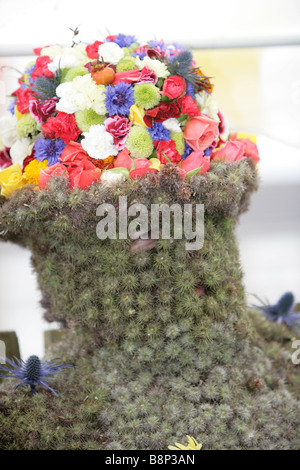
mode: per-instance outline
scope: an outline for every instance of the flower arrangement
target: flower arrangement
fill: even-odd
[[[195,64],[191,52],[179,46],[152,41],[145,45],[139,45],[134,37],[118,34],[88,45],[81,43],[68,47],[53,45],[35,49],[36,59],[29,63],[24,73],[19,79],[19,88],[13,93],[8,113],[0,119],[0,134],[2,141],[2,150],[0,154],[0,176],[1,194],[7,198],[16,190],[27,184],[38,185],[40,189],[45,189],[50,179],[56,175],[64,175],[71,187],[87,188],[95,181],[109,183],[143,176],[149,173],[156,173],[169,163],[177,165],[183,179],[208,171],[212,160],[229,162],[243,160],[249,157],[256,163],[259,159],[256,144],[247,138],[239,138],[226,130],[223,117],[211,93],[214,86]]]

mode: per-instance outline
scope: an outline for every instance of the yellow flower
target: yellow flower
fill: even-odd
[[[15,115],[19,121],[23,116],[25,115],[23,114],[22,113],[18,111],[17,105],[16,104],[14,108],[15,114]]]
[[[256,143],[257,139],[256,140],[256,135],[251,134],[247,133],[238,132],[237,134],[237,138],[240,139],[244,138],[248,138],[254,143]]]
[[[175,446],[168,446],[168,449],[171,450],[201,450],[202,446],[202,444],[198,443],[195,438],[192,437],[187,435],[188,442],[186,446],[183,445],[178,443],[175,443]]]
[[[159,170],[165,165],[161,164],[160,160],[156,158],[152,158],[149,160],[151,163],[150,168],[153,168]]]
[[[130,110],[129,119],[133,124],[147,128],[148,127],[145,123],[143,119],[145,115],[145,110],[139,106],[134,104],[134,105],[131,106]]]
[[[7,198],[11,196],[16,190],[24,186],[26,182],[23,177],[22,172],[21,166],[17,163],[1,171],[0,172],[0,177],[1,195]]]
[[[39,177],[41,169],[43,169],[47,168],[47,164],[48,162],[49,161],[45,160],[42,162],[39,161],[34,159],[26,166],[24,172],[23,177],[26,181],[27,184],[36,184],[36,186],[39,182]]]

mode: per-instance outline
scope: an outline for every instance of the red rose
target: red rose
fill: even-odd
[[[183,161],[180,168],[185,172],[187,177],[188,176],[193,174],[202,174],[209,170],[210,168],[210,157],[204,157],[202,151],[194,151]]]
[[[68,167],[68,170],[76,167],[82,164],[83,159],[87,159],[88,155],[86,151],[82,148],[81,144],[76,142],[71,142],[66,145],[61,154],[59,160],[63,163]]]
[[[47,65],[52,62],[52,61],[49,56],[44,55],[42,56],[37,57],[36,62],[36,66],[32,73],[31,78],[34,80],[39,77],[43,76],[49,78],[54,78],[54,73],[49,70]]]
[[[102,44],[104,43],[100,41],[95,41],[93,44],[89,45],[86,46],[86,50],[87,56],[91,59],[99,59],[98,47]]]
[[[166,164],[170,162],[173,163],[179,163],[181,159],[180,155],[176,149],[176,145],[174,141],[172,140],[168,140],[170,141],[159,141],[159,142],[156,148],[157,153],[157,157],[161,162],[162,164]]]
[[[130,157],[130,156],[129,152],[127,148],[124,148],[118,155],[116,159],[114,161],[114,166],[115,168],[122,167],[127,169],[130,170],[132,166],[132,160]]]
[[[177,104],[172,102],[166,103],[168,102],[163,102],[163,103],[156,107],[146,111],[146,114],[144,118],[144,121],[148,127],[152,127],[152,118],[157,122],[162,122],[170,118],[177,118],[181,115],[179,108]]]
[[[186,89],[186,85],[185,80],[181,77],[177,75],[173,75],[164,81],[163,85],[162,94],[170,98],[170,99],[174,99],[179,97],[184,94]]]
[[[12,95],[17,96],[17,108],[20,113],[25,114],[29,112],[29,104],[32,99],[34,99],[32,95],[31,94],[31,90],[28,88],[23,89],[20,86]]]
[[[178,99],[178,103],[181,109],[181,113],[183,114],[187,114],[189,116],[196,116],[200,114],[200,111],[197,104],[193,98],[189,95],[187,95]]]
[[[62,112],[58,112],[57,116],[48,118],[45,124],[42,125],[42,131],[44,136],[51,139],[58,138],[62,139],[66,144],[72,141],[76,141],[81,133],[81,130],[77,126],[74,114],[69,114]]]
[[[88,159],[83,160],[81,165],[79,165],[75,168],[73,168],[70,172],[68,168],[69,174],[70,187],[80,187],[83,189],[87,189],[91,184],[99,179],[101,173],[100,169],[95,167]]]

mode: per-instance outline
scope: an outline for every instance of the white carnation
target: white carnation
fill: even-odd
[[[104,159],[112,155],[116,156],[119,153],[114,144],[113,136],[105,130],[105,126],[100,124],[96,125],[92,125],[88,132],[83,133],[84,138],[81,142],[82,147],[88,153],[90,157],[97,159]]]
[[[61,69],[70,68],[74,66],[79,66],[80,64],[79,60],[73,55],[64,55],[60,54],[55,56],[52,62],[48,64],[48,68],[51,72],[55,73],[59,68]]]
[[[165,128],[171,132],[181,132],[181,129],[180,124],[176,118],[169,118],[162,123]]]
[[[15,143],[18,138],[17,132],[16,129],[17,119],[15,115],[13,115],[9,112],[6,112],[0,119],[0,133],[2,141],[4,145],[5,146],[9,148]]]
[[[30,155],[31,155],[34,143],[31,139],[25,137],[17,140],[12,146],[10,150],[10,155],[12,159],[13,164],[19,163],[21,167],[23,167],[23,163],[25,158]]]
[[[166,65],[162,62],[156,59],[151,59],[150,57],[146,56],[141,61],[138,57],[137,60],[137,65],[140,70],[146,66],[151,70],[154,71],[158,78],[167,78],[170,74],[168,70]]]
[[[195,95],[195,98],[198,105],[200,107],[201,113],[208,115],[210,118],[218,122],[220,122],[219,115],[218,117],[219,108],[217,103],[213,97],[212,96],[212,95],[205,93],[207,92],[202,91],[202,92]]]
[[[93,109],[96,113],[101,115],[106,114],[105,99],[105,85],[97,85],[89,73],[83,76],[77,76],[70,82],[63,83],[58,86],[56,90],[57,95],[60,99],[56,106],[56,110],[71,114],[80,110]]]
[[[124,57],[124,52],[121,47],[117,44],[112,42],[108,42],[101,44],[98,49],[98,51],[100,59],[102,58],[104,62],[109,63],[115,65]]]

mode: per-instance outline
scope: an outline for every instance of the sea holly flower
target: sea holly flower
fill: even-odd
[[[287,292],[282,295],[276,304],[272,305],[266,304],[262,306],[254,306],[263,312],[268,320],[279,323],[285,323],[290,327],[295,329],[296,331],[300,332],[300,311],[296,312],[294,311],[295,305],[295,300],[294,296],[291,292]]]
[[[32,355],[25,361],[15,358],[14,361],[6,358],[4,358],[5,362],[9,364],[12,367],[8,367],[0,364],[0,378],[17,378],[22,381],[15,387],[16,389],[24,385],[29,385],[32,393],[37,394],[36,385],[41,385],[51,391],[56,396],[58,396],[57,392],[47,384],[47,380],[52,380],[54,375],[60,375],[62,369],[72,367],[74,366],[56,363],[55,360],[47,360],[42,362],[37,355]]]

